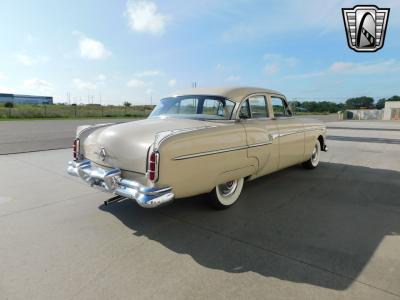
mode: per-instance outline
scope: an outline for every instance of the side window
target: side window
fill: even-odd
[[[220,109],[221,111],[222,103],[219,101],[217,101],[213,99],[205,99],[203,105],[203,114],[214,115],[219,115]]]
[[[177,112],[181,114],[195,114],[197,113],[198,99],[194,98],[192,99],[184,99],[178,102]]]
[[[275,117],[291,117],[292,115],[292,114],[286,102],[281,98],[272,96],[271,98],[274,114]]]
[[[249,106],[248,99],[241,104],[241,105],[239,113],[239,118],[242,119],[246,119],[251,118],[251,116]]]
[[[234,104],[232,101],[226,100],[221,100],[211,99],[205,98],[203,103],[202,114],[218,116],[218,117],[222,117],[228,119],[231,117],[232,112],[234,108]]]
[[[253,96],[253,97],[248,98],[251,111],[252,118],[264,118],[268,117],[268,114],[266,104],[266,100],[264,96]]]

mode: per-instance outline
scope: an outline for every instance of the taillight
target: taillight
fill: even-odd
[[[149,180],[154,182],[158,179],[158,175],[159,157],[159,153],[157,152],[153,152],[149,155],[148,162],[148,166],[147,175]]]
[[[75,139],[73,143],[73,156],[74,160],[78,160],[79,156],[79,151],[80,143],[79,139]]]

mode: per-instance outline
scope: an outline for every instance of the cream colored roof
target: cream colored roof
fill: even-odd
[[[265,93],[282,95],[281,93],[273,90],[263,88],[251,87],[218,87],[210,88],[203,87],[199,88],[195,88],[178,91],[171,94],[171,96],[192,95],[209,95],[222,96],[231,99],[235,101],[240,101],[247,96],[251,94],[258,93]]]

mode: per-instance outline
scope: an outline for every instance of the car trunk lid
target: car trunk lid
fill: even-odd
[[[145,174],[146,170],[146,161],[149,147],[153,144],[156,134],[162,132],[170,130],[179,130],[194,129],[203,127],[223,125],[221,123],[187,119],[178,119],[168,118],[164,119],[158,118],[154,118],[117,124],[95,130],[81,144],[84,157],[104,167],[111,167],[134,172]]]

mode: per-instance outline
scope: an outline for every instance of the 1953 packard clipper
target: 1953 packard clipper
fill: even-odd
[[[241,194],[244,182],[296,164],[302,163],[305,168],[312,169],[318,166],[321,151],[328,151],[325,140],[326,126],[318,120],[295,118],[284,96],[278,92],[261,88],[197,88],[181,92],[161,100],[147,119],[119,124],[106,124],[78,127],[73,147],[74,160],[69,162],[68,173],[81,178],[90,185],[116,195],[109,202],[127,198],[133,199],[143,207],[155,207],[169,202],[175,199],[208,193],[208,199],[215,208],[221,209],[229,207],[235,203]]]

